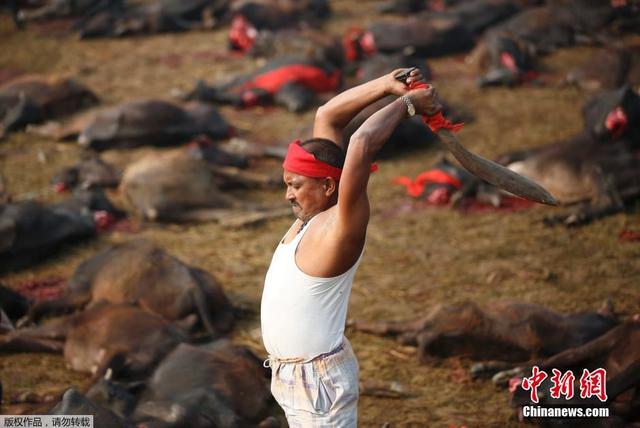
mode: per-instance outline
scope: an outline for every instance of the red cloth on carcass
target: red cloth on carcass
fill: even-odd
[[[446,184],[450,185],[458,189],[461,187],[461,183],[459,179],[439,169],[434,169],[423,172],[417,176],[415,180],[411,180],[409,177],[403,176],[396,177],[393,179],[393,183],[403,185],[407,188],[407,193],[413,197],[420,197],[423,193],[425,185],[429,183]]]
[[[242,90],[258,89],[262,89],[274,95],[283,86],[288,83],[298,83],[318,93],[332,91],[338,88],[340,81],[340,74],[339,70],[335,70],[328,72],[320,67],[304,64],[290,64],[261,74],[243,85]]]
[[[229,40],[233,49],[243,52],[248,51],[253,45],[257,36],[257,31],[249,21],[242,15],[236,15],[232,21],[229,32]]]

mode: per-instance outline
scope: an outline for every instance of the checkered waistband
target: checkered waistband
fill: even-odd
[[[301,357],[297,358],[285,358],[283,359],[274,357],[270,355],[265,359],[263,363],[263,367],[267,368],[271,367],[273,363],[284,364],[302,364],[323,359],[336,354],[343,350],[345,346],[344,342],[337,347],[331,351],[326,353],[321,354],[309,359],[305,359]]]

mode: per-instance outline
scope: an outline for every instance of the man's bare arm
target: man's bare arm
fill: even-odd
[[[342,146],[342,132],[349,122],[364,108],[386,96],[391,94],[399,96],[405,94],[408,90],[406,85],[396,80],[394,76],[399,73],[410,69],[398,69],[388,74],[345,91],[336,96],[318,109],[315,118],[313,134],[313,138],[327,138]],[[419,70],[415,69],[407,80],[408,85],[412,82],[421,80],[422,76]]]
[[[407,116],[407,107],[403,99],[398,99],[369,117],[352,136],[349,143],[339,188],[337,210],[339,233],[343,236],[347,235],[356,239],[364,237],[369,217],[369,204],[367,194],[367,186],[370,173],[370,167],[376,154],[388,140],[396,127]],[[418,113],[434,114],[441,109],[434,88],[410,91],[407,95],[414,105]]]

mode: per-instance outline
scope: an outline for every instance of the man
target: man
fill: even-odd
[[[284,180],[287,186],[286,199],[291,203],[296,220],[277,247],[265,279],[261,311],[263,341],[269,355],[268,364],[272,369],[272,393],[285,412],[290,427],[355,427],[357,423],[358,377],[358,363],[344,332],[348,301],[354,276],[362,256],[370,212],[367,187],[374,157],[403,119],[416,113],[431,115],[441,110],[434,88],[409,90],[409,84],[423,80],[419,70],[412,71],[404,84],[394,77],[409,70],[399,69],[389,74],[343,92],[317,110],[312,139],[302,143],[298,141],[291,144],[284,163]],[[345,154],[340,147],[343,128],[365,107],[389,94],[400,97],[368,118],[352,136]]]

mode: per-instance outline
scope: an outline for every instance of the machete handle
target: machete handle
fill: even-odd
[[[418,69],[418,67],[414,67],[395,75],[394,76],[395,79],[405,84],[408,78],[413,71]]]

